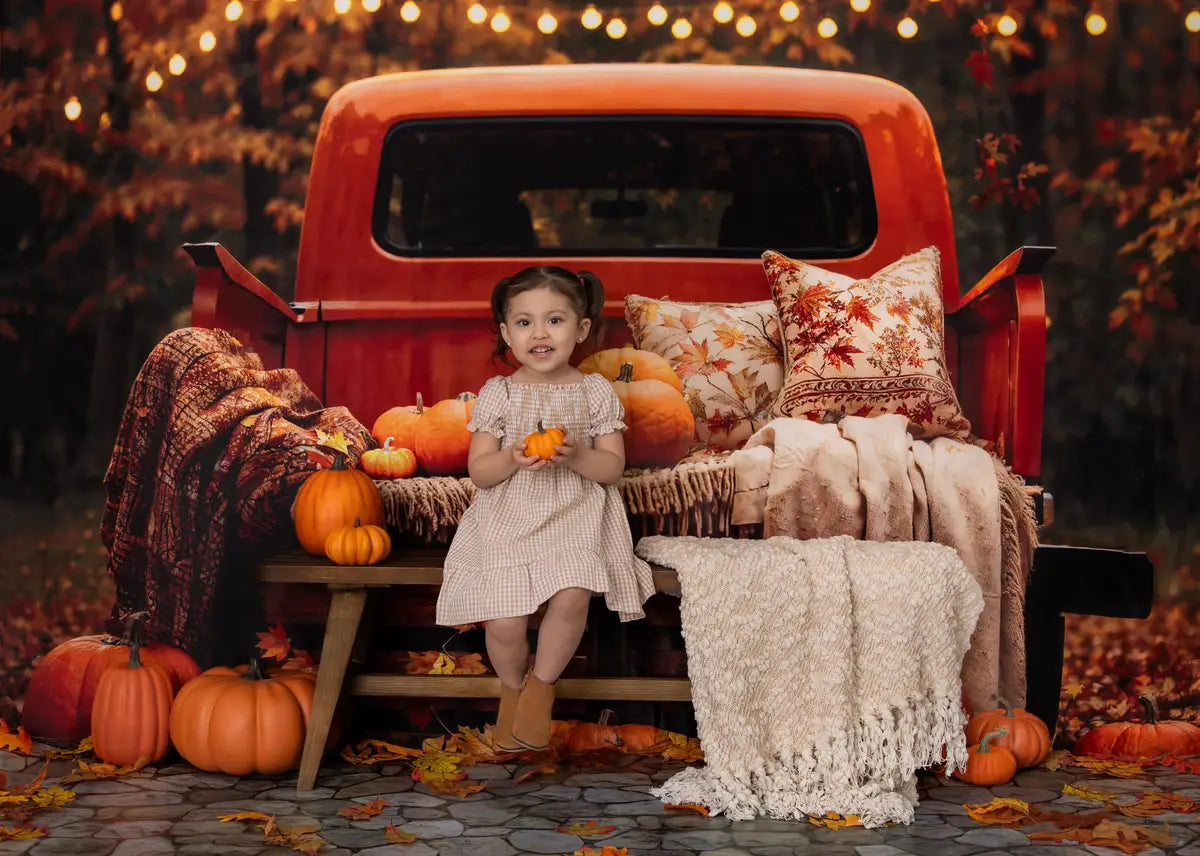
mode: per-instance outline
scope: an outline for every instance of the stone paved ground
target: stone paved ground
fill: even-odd
[[[565,854],[589,845],[626,847],[630,856],[669,856],[754,854],[758,856],[902,856],[907,853],[934,856],[1087,856],[1119,853],[1110,849],[1032,844],[1021,830],[980,825],[967,816],[961,805],[1005,795],[1067,811],[1093,811],[1097,804],[1061,795],[1065,782],[1119,792],[1159,790],[1200,798],[1200,777],[1180,774],[1169,768],[1151,768],[1138,780],[1035,770],[1018,775],[1015,785],[988,789],[922,776],[921,789],[928,789],[912,826],[875,830],[818,828],[809,824],[765,819],[741,822],[666,809],[646,791],[679,769],[679,764],[630,757],[626,766],[607,768],[565,768],[514,784],[516,765],[468,767],[470,777],[488,782],[484,790],[465,799],[431,793],[400,765],[367,768],[344,765],[323,769],[317,790],[297,795],[294,778],[244,778],[198,772],[184,763],[146,770],[118,779],[70,784],[78,797],[66,808],[40,812],[31,823],[48,827],[48,836],[34,841],[0,842],[0,853],[77,854],[88,856],[288,856],[292,850],[262,844],[262,833],[249,824],[218,822],[218,814],[255,810],[274,815],[283,826],[318,825],[327,844],[320,856],[507,856],[514,853]],[[1154,856],[1167,852],[1188,856],[1200,856],[1200,815],[1163,815],[1144,822],[1159,827],[1169,822],[1175,846],[1141,851]],[[30,779],[43,762],[0,752],[0,767],[8,772],[10,787]],[[560,825],[589,820],[616,827],[608,837],[584,839],[554,831]],[[381,815],[365,821],[351,821],[337,814],[341,809],[378,798],[391,804]],[[385,844],[384,834],[389,823],[420,837],[408,846]],[[67,772],[74,764],[55,760],[49,769],[50,780]]]

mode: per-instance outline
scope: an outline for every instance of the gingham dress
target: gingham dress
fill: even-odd
[[[436,618],[440,625],[455,625],[532,614],[556,592],[572,586],[604,594],[607,606],[625,622],[643,617],[642,604],[654,591],[650,566],[635,555],[625,507],[616,486],[597,484],[564,465],[551,464],[537,471],[522,469],[498,485],[477,491],[474,501],[462,517],[445,562]],[[581,446],[591,447],[595,436],[625,430],[623,409],[609,382],[600,375],[588,375],[580,382],[569,384],[527,384],[496,376],[486,382],[474,404],[469,431],[487,431],[500,439],[504,450],[536,430],[539,419],[547,426],[562,424]]]

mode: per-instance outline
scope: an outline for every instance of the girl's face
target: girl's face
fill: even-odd
[[[565,369],[576,345],[585,338],[590,327],[590,320],[579,317],[567,297],[548,287],[543,286],[517,294],[509,300],[505,320],[500,326],[501,333],[508,342],[517,360],[527,369],[540,375],[555,376]]]

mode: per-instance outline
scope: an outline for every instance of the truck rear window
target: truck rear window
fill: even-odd
[[[860,135],[850,126],[836,121],[608,117],[441,120],[401,123],[386,138],[374,219],[376,240],[391,253],[418,256],[631,255],[750,256],[770,247],[798,257],[846,257],[865,250],[875,238],[876,214],[866,154]]]

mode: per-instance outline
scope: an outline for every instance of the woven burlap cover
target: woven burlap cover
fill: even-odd
[[[670,469],[628,469],[617,486],[626,505],[633,538],[655,534],[725,537],[733,534],[730,520],[735,488],[735,472],[727,453],[692,455]],[[473,499],[475,487],[468,477],[417,477],[405,479],[375,481],[383,496],[387,527],[404,543],[429,545],[449,543],[462,515]]]

